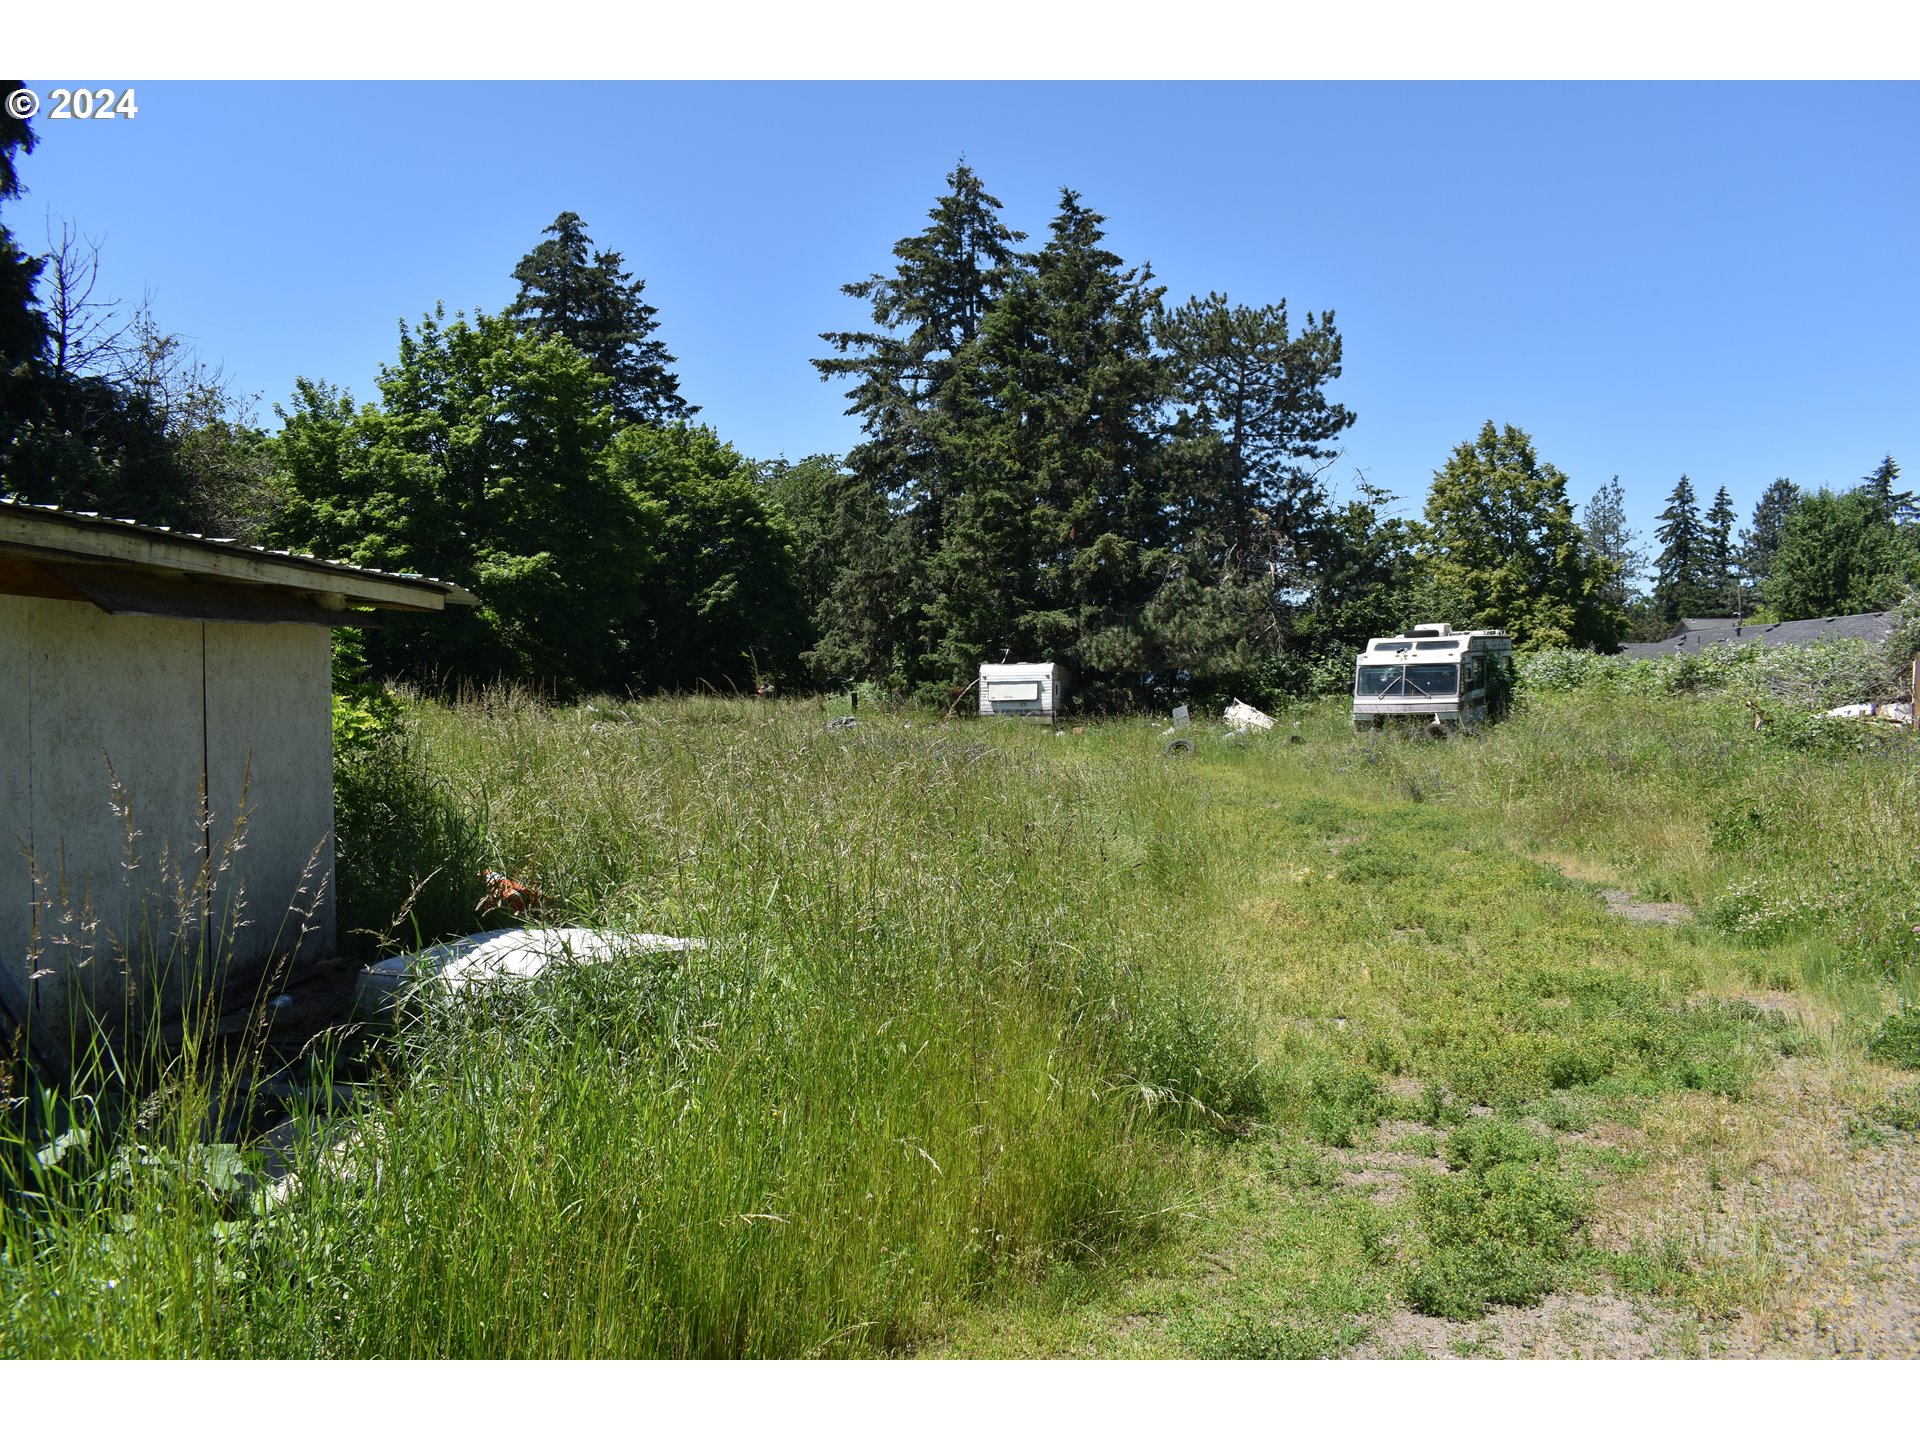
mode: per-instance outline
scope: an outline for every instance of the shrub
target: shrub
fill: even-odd
[[[1354,1144],[1355,1129],[1372,1128],[1384,1110],[1383,1094],[1376,1079],[1366,1071],[1350,1066],[1335,1066],[1318,1071],[1309,1081],[1306,1120],[1309,1134],[1320,1143],[1344,1149]]]
[[[1873,1119],[1880,1123],[1909,1134],[1920,1134],[1920,1087],[1911,1087],[1892,1096],[1885,1102],[1875,1106],[1870,1113]]]
[[[1297,1325],[1262,1316],[1239,1314],[1207,1326],[1191,1327],[1181,1338],[1203,1359],[1299,1360],[1337,1358],[1364,1339],[1367,1333],[1364,1326],[1320,1324]]]
[[[1444,1145],[1448,1166],[1455,1171],[1465,1170],[1477,1176],[1484,1175],[1498,1165],[1511,1164],[1557,1166],[1557,1152],[1551,1142],[1536,1136],[1519,1123],[1492,1118],[1471,1119],[1453,1130]]]
[[[1586,1198],[1555,1170],[1514,1160],[1494,1160],[1496,1154],[1522,1146],[1508,1130],[1485,1129],[1477,1133],[1464,1159],[1492,1161],[1483,1169],[1469,1168],[1451,1175],[1421,1177],[1415,1196],[1415,1211],[1424,1233],[1424,1245],[1407,1281],[1407,1303],[1424,1313],[1464,1320],[1478,1318],[1491,1305],[1530,1305],[1554,1287],[1586,1212]]]
[[[1903,1068],[1920,1069],[1920,1006],[1908,1002],[1899,1011],[1886,1016],[1876,1035],[1867,1045],[1868,1054]]]

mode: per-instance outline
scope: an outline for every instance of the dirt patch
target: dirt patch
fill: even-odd
[[[1588,856],[1551,852],[1535,854],[1534,858],[1540,863],[1557,870],[1572,880],[1593,884],[1614,884],[1618,878],[1616,871],[1605,863]]]
[[[1480,1321],[1460,1322],[1401,1311],[1374,1326],[1371,1336],[1353,1353],[1360,1358],[1470,1358],[1633,1359],[1697,1353],[1692,1327],[1684,1316],[1659,1304],[1604,1295],[1562,1295],[1550,1296],[1534,1307],[1497,1307]]]
[[[1410,1193],[1414,1175],[1421,1173],[1444,1173],[1447,1167],[1441,1158],[1418,1155],[1409,1149],[1393,1148],[1417,1136],[1438,1136],[1439,1132],[1415,1122],[1389,1121],[1380,1126],[1374,1136],[1372,1148],[1351,1150],[1343,1156],[1343,1179],[1347,1185],[1371,1190],[1370,1199],[1383,1206],[1396,1205]]]
[[[1638,922],[1676,925],[1691,920],[1693,912],[1690,907],[1681,904],[1640,901],[1624,890],[1609,888],[1602,891],[1602,898],[1609,913]]]
[[[1643,1170],[1616,1180],[1591,1222],[1592,1239],[1605,1248],[1624,1250],[1679,1243],[1691,1298],[1712,1321],[1713,1353],[1739,1356],[1920,1357],[1920,1141],[1861,1120],[1857,1084],[1814,1056],[1782,1060],[1745,1104],[1697,1094],[1670,1096],[1646,1117],[1642,1152],[1649,1162]]]
[[[1803,995],[1782,991],[1736,992],[1702,992],[1701,998],[1746,1004],[1767,1014],[1777,1014],[1798,1022],[1805,1022],[1814,1018],[1816,1007]]]
[[[1780,1309],[1770,1317],[1743,1316],[1735,1334],[1758,1354],[1920,1358],[1920,1144],[1912,1137],[1872,1127],[1866,1144],[1848,1134],[1849,1120],[1858,1126],[1857,1115],[1797,1068],[1781,1078],[1784,1086],[1800,1085],[1800,1112],[1785,1118],[1780,1136],[1781,1160],[1761,1163],[1731,1194],[1707,1241],[1714,1253],[1736,1254],[1757,1240],[1767,1245],[1783,1274]]]

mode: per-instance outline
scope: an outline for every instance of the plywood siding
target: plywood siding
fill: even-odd
[[[32,599],[29,618],[30,674],[29,754],[33,848],[40,879],[37,897],[40,965],[103,987],[125,984],[124,957],[142,977],[155,975],[158,959],[183,946],[197,949],[196,884],[206,837],[201,813],[202,697],[202,625],[196,622],[111,617],[82,604]]]
[[[25,937],[30,931],[32,886],[28,864],[22,852],[31,835],[29,765],[29,679],[28,600],[0,594],[0,998],[24,994],[27,974]]]
[[[207,624],[206,723],[212,839],[226,866],[214,900],[214,927],[250,959],[272,953],[310,956],[332,949],[335,934],[332,886],[332,801],[329,631],[312,626]]]
[[[35,986],[35,1005],[48,1017],[59,1014],[75,981],[99,993],[167,994],[210,954],[225,964],[248,965],[294,949],[306,956],[333,948],[330,835],[332,820],[328,631],[321,626],[241,625],[107,614],[73,601],[0,597],[0,880],[0,959],[15,976],[35,967],[54,971]],[[282,919],[294,905],[313,914],[283,926]],[[20,857],[15,835],[31,844],[33,867]]]

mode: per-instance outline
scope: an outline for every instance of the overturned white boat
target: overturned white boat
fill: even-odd
[[[454,994],[482,984],[530,980],[553,967],[574,964],[606,964],[662,952],[682,952],[703,947],[704,941],[651,933],[629,933],[579,927],[507,928],[480,933],[389,958],[363,970],[356,985],[355,1010],[366,1016],[389,1016],[404,997],[422,992]]]

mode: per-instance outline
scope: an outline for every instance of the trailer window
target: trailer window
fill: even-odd
[[[1451,697],[1458,693],[1459,666],[1451,664],[1416,664],[1412,665],[1363,665],[1359,667],[1355,691],[1359,697],[1391,699]]]

